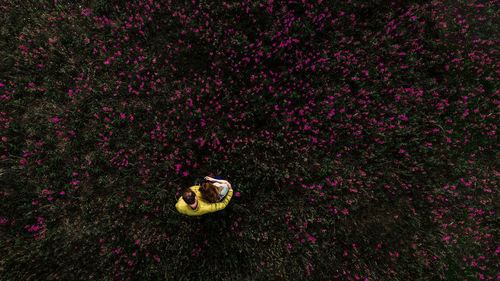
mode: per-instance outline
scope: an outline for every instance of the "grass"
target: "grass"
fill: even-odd
[[[72,2],[62,1],[9,1],[0,5],[0,97],[0,280],[463,280],[491,280],[498,276],[496,211],[498,207],[496,133],[498,81],[494,31],[498,29],[493,4],[439,1],[423,5],[411,0],[381,6],[380,1],[321,1],[302,3],[287,1],[217,2],[119,1],[111,5],[103,1]],[[199,183],[205,176],[217,174],[231,183],[237,193],[224,210],[199,217],[182,216],[174,207],[182,189]]]

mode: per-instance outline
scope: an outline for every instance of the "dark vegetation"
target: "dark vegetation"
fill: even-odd
[[[498,280],[498,145],[497,134],[499,79],[498,1],[393,1],[255,1],[30,1],[10,0],[0,2],[0,280],[418,280]],[[182,188],[197,184],[207,175],[215,176],[217,171],[234,186],[235,195],[225,210],[200,217],[187,217],[177,213],[174,206]]]

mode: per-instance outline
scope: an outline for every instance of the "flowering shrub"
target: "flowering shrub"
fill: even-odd
[[[307,1],[291,0],[241,1],[159,0],[119,1],[5,0],[0,2],[0,151],[0,275],[2,280],[155,280],[160,279],[229,280],[252,279],[345,280],[498,280],[498,253],[495,201],[498,197],[497,135],[499,68],[496,34],[499,27],[494,1],[434,1],[424,4],[417,1]],[[200,217],[184,217],[174,207],[182,189],[198,183],[208,174],[229,180],[236,193],[225,210]]]

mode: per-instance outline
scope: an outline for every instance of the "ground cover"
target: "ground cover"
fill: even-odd
[[[6,1],[0,3],[0,280],[481,280],[499,280],[498,257],[498,145],[497,134],[499,81],[497,1],[319,1],[59,1]],[[219,172],[235,188],[235,195],[225,210],[200,217],[186,217],[177,213],[174,206],[181,190]]]

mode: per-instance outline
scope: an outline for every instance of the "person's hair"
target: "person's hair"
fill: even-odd
[[[218,187],[211,183],[207,182],[200,184],[199,192],[200,191],[203,198],[204,199],[209,202],[213,203],[217,202],[220,198],[219,190]]]
[[[184,191],[182,195],[183,200],[189,205],[194,204],[195,202],[195,198],[196,194],[190,189],[188,189]]]

